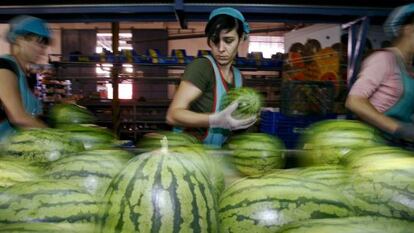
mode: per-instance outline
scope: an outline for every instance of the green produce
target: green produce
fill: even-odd
[[[60,130],[64,130],[69,138],[74,141],[81,142],[87,150],[101,149],[105,149],[112,148],[116,146],[116,140],[115,142],[116,137],[111,131],[106,128],[102,127],[92,124],[68,124],[64,125],[60,125],[59,128]]]
[[[9,156],[2,156],[0,159],[0,187],[8,187],[20,182],[30,181],[34,181],[38,179],[42,170],[38,167],[34,166],[29,162],[15,157]]]
[[[190,146],[195,145],[200,143],[197,138],[189,134],[181,132],[165,131],[157,131],[155,132],[147,133],[139,140],[137,144],[137,148],[142,149],[151,150],[155,149],[159,149],[162,147],[161,140],[165,137],[167,138],[168,142],[168,147],[173,148],[171,147],[180,146]]]
[[[414,226],[413,222],[404,221],[396,219],[388,218],[382,218],[365,216],[363,217],[351,217],[347,218],[325,219],[316,219],[303,221],[299,221],[288,225],[284,227],[279,231],[277,233],[348,233],[409,233],[413,232]]]
[[[255,89],[247,87],[242,87],[240,88],[235,88],[228,91],[226,95],[223,96],[221,107],[222,111],[224,109],[232,103],[237,100],[239,103],[238,107],[233,114],[234,117],[238,119],[243,119],[258,115],[263,107],[263,98]]]
[[[95,227],[95,223],[56,223],[34,222],[28,223],[20,223],[0,224],[0,233],[94,233]]]
[[[71,140],[64,131],[50,128],[44,128],[40,129],[32,129],[22,130],[8,138],[1,146],[3,154],[18,156],[24,159],[40,162],[50,162],[73,153],[79,152],[84,150],[84,146],[79,142]]]
[[[306,167],[299,172],[300,176],[304,178],[304,179],[308,179],[313,181],[322,183],[336,189],[342,188],[344,186],[348,184],[350,175],[348,170],[345,167],[337,165],[324,165],[320,166]]]
[[[180,154],[182,156],[191,161],[204,172],[211,182],[214,187],[216,192],[218,196],[221,194],[225,187],[224,172],[223,174],[221,160],[211,155],[207,154],[207,152],[201,144],[195,144],[188,146],[176,146],[168,149],[169,151]]]
[[[56,126],[58,126],[64,124],[91,124],[96,123],[96,117],[86,108],[82,106],[74,104],[70,104],[62,103],[63,104],[58,104],[53,106],[50,111],[49,116],[50,119],[52,123]]]
[[[93,196],[83,191],[78,187],[69,183],[52,181],[39,181],[35,182],[29,182],[19,183],[5,189],[0,192],[0,224],[12,224],[37,222],[58,223],[93,223],[97,220],[99,207],[102,204]]]
[[[350,185],[346,191],[355,206],[355,208],[360,215],[381,216],[399,218],[414,221],[414,160],[413,153],[400,149],[388,147],[381,148],[369,148],[353,152],[355,155],[350,155],[355,159],[348,165],[352,175]],[[360,154],[360,158],[356,158],[355,154]]]
[[[108,204],[103,210],[100,232],[198,232],[217,232],[217,206],[215,190],[204,172],[193,162],[181,154],[168,150],[165,144],[162,149],[148,152],[133,158],[128,164],[112,181],[106,193]]]
[[[303,154],[300,158],[300,162],[305,165],[334,165],[339,164],[346,158],[346,154],[354,150],[369,147],[374,147],[384,145],[384,141],[379,132],[372,127],[358,121],[350,120],[324,120],[316,123],[310,126],[301,137],[300,142],[300,149],[304,150]]]
[[[112,179],[126,164],[132,157],[132,155],[126,151],[113,149],[109,150],[94,150],[83,152],[74,156],[65,157],[53,162],[48,168],[44,176],[45,177],[52,180],[69,182],[77,185],[83,188],[87,192],[94,195],[103,196],[108,186]]]
[[[228,148],[233,151],[230,160],[239,172],[245,175],[258,175],[268,173],[275,169],[279,169],[284,167],[285,163],[284,146],[282,141],[277,137],[262,133],[245,133],[230,138],[227,143]]]
[[[312,219],[350,217],[354,215],[354,211],[347,199],[337,191],[321,183],[304,179],[297,175],[295,175],[296,171],[270,174],[265,176],[251,177],[247,177],[234,183],[223,192],[219,204],[220,228],[222,233],[237,232],[275,233],[284,225],[292,222]]]

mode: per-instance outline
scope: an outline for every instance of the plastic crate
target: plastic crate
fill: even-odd
[[[281,93],[281,112],[288,116],[297,116],[320,115],[325,115],[332,114],[334,109],[335,97],[335,88],[333,83],[329,81],[307,81],[290,80],[282,82]]]
[[[312,124],[319,121],[330,119],[345,118],[345,116],[332,114],[325,115],[295,116],[289,116],[284,114],[280,112],[269,110],[263,110],[260,115],[260,132],[261,132],[277,136],[283,141],[288,149],[292,149],[295,148],[299,138],[304,131]]]
[[[172,57],[176,58],[178,64],[187,64],[192,63],[190,62],[194,60],[194,56],[188,56],[185,49],[173,49],[171,53],[171,57]]]

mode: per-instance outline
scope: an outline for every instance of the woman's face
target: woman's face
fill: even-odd
[[[21,48],[20,53],[24,58],[27,62],[36,64],[37,63],[42,59],[42,57],[46,55],[46,52],[47,46],[40,38],[33,36],[34,37],[29,37],[23,38],[21,39],[19,44]]]
[[[219,65],[224,66],[232,63],[234,59],[237,54],[239,45],[240,43],[240,39],[237,33],[236,29],[234,29],[230,31],[221,30],[218,43],[213,43],[213,41],[209,40],[209,46],[210,44],[212,54],[216,61]]]

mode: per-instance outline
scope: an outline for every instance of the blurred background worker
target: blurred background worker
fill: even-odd
[[[211,49],[211,55],[196,59],[186,68],[181,82],[169,108],[167,115],[167,122],[172,125],[185,128],[186,131],[192,131],[194,135],[207,144],[219,146],[225,141],[231,130],[244,129],[249,127],[255,123],[256,117],[239,120],[232,117],[232,113],[237,109],[238,103],[234,103],[230,105],[224,110],[220,111],[221,102],[223,95],[227,93],[229,89],[242,87],[242,79],[240,71],[232,65],[233,61],[237,54],[241,42],[245,40],[249,31],[249,26],[242,14],[236,9],[228,7],[223,7],[212,11],[205,29],[208,44]]]
[[[42,107],[40,102],[33,93],[33,84],[31,88],[28,81],[29,77],[30,65],[38,62],[46,53],[46,49],[51,39],[51,33],[46,23],[42,20],[38,18],[30,16],[19,16],[12,19],[9,24],[9,30],[7,33],[7,40],[11,46],[11,54],[4,55],[0,57],[0,141],[15,131],[15,128],[36,128],[47,127],[42,121],[36,118],[42,111]]]
[[[359,76],[349,93],[345,106],[353,112],[363,120],[375,126],[386,133],[392,142],[399,143],[406,141],[414,142],[414,126],[413,122],[414,104],[414,71],[413,66],[414,44],[414,3],[396,8],[388,17],[384,25],[384,29],[387,34],[393,38],[393,43],[392,47],[377,51],[372,54],[364,60]]]

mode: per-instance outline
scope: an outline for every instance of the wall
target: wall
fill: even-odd
[[[340,42],[341,32],[341,25],[337,24],[317,24],[310,26],[293,31],[289,32],[284,35],[285,37],[284,44],[285,42],[285,51],[287,52],[292,44],[298,42],[304,45],[309,39],[313,39],[318,40],[322,47],[322,48],[329,47],[336,43]]]

